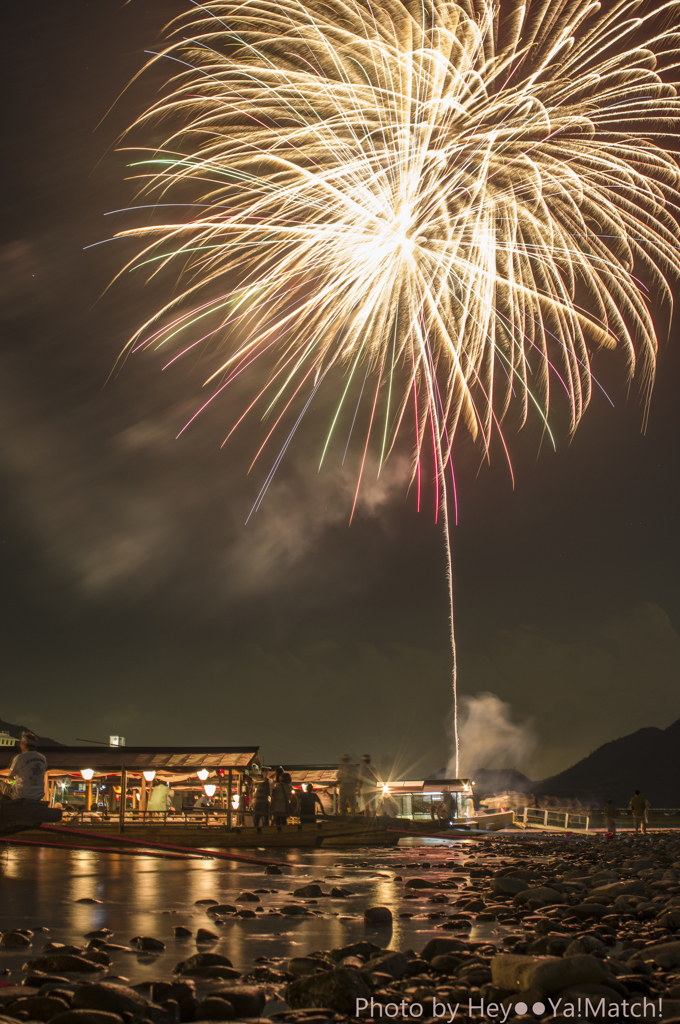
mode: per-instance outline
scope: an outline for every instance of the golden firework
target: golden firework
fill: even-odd
[[[147,240],[133,264],[156,274],[170,266],[179,285],[170,301],[142,326],[129,346],[180,346],[172,357],[217,339],[209,402],[255,361],[261,383],[237,423],[255,408],[273,420],[265,442],[282,428],[285,439],[262,495],[310,401],[325,382],[340,396],[321,455],[363,401],[369,426],[361,443],[360,483],[371,436],[377,440],[381,465],[412,409],[416,466],[430,440],[436,465],[437,503],[443,510],[449,566],[447,497],[444,471],[461,424],[488,450],[494,433],[514,401],[520,426],[534,408],[549,433],[548,415],[555,387],[566,396],[572,432],[591,398],[593,349],[618,347],[631,374],[638,363],[647,393],[653,379],[657,344],[649,297],[671,301],[670,282],[680,269],[677,163],[667,140],[676,131],[677,2],[652,5],[621,0],[603,6],[588,0],[460,0],[449,2],[386,0],[207,0],[170,25],[169,46],[153,58],[175,69],[170,91],[137,121],[135,129],[163,131],[163,140],[138,161],[144,189],[159,205],[179,201],[177,220],[122,231]]]

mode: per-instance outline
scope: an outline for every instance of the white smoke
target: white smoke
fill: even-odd
[[[463,778],[470,777],[478,769],[521,768],[535,750],[536,742],[531,719],[518,723],[513,722],[511,706],[492,693],[486,692],[473,697],[461,697],[459,707],[460,762],[458,775]],[[455,775],[455,762],[451,761],[446,772]]]

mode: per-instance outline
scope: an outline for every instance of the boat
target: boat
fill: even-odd
[[[26,831],[34,831],[44,824],[56,824],[62,821],[62,810],[49,807],[47,803],[22,799],[15,800],[3,800],[0,804],[0,838]]]

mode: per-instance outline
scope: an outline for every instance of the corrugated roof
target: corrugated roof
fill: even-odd
[[[245,769],[251,765],[259,750],[259,746],[233,747],[85,747],[62,747],[39,748],[47,759],[49,771],[78,772],[85,768],[90,768],[98,772],[119,772],[123,766],[129,771],[155,770],[186,775],[201,768],[216,769]],[[18,748],[0,748],[0,770],[8,768]]]

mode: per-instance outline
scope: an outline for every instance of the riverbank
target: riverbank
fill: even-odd
[[[626,835],[608,843],[600,837],[509,836],[405,849],[288,853],[285,868],[197,861],[175,863],[92,853],[11,848],[3,857],[1,967],[0,1010],[7,1019],[62,1024],[187,1024],[191,1021],[263,1018],[284,1024],[347,1020],[358,1012],[361,1019],[513,1020],[519,1017],[597,1020],[604,1016],[635,1020],[680,1017],[680,862],[680,836],[666,830],[644,837]]]

